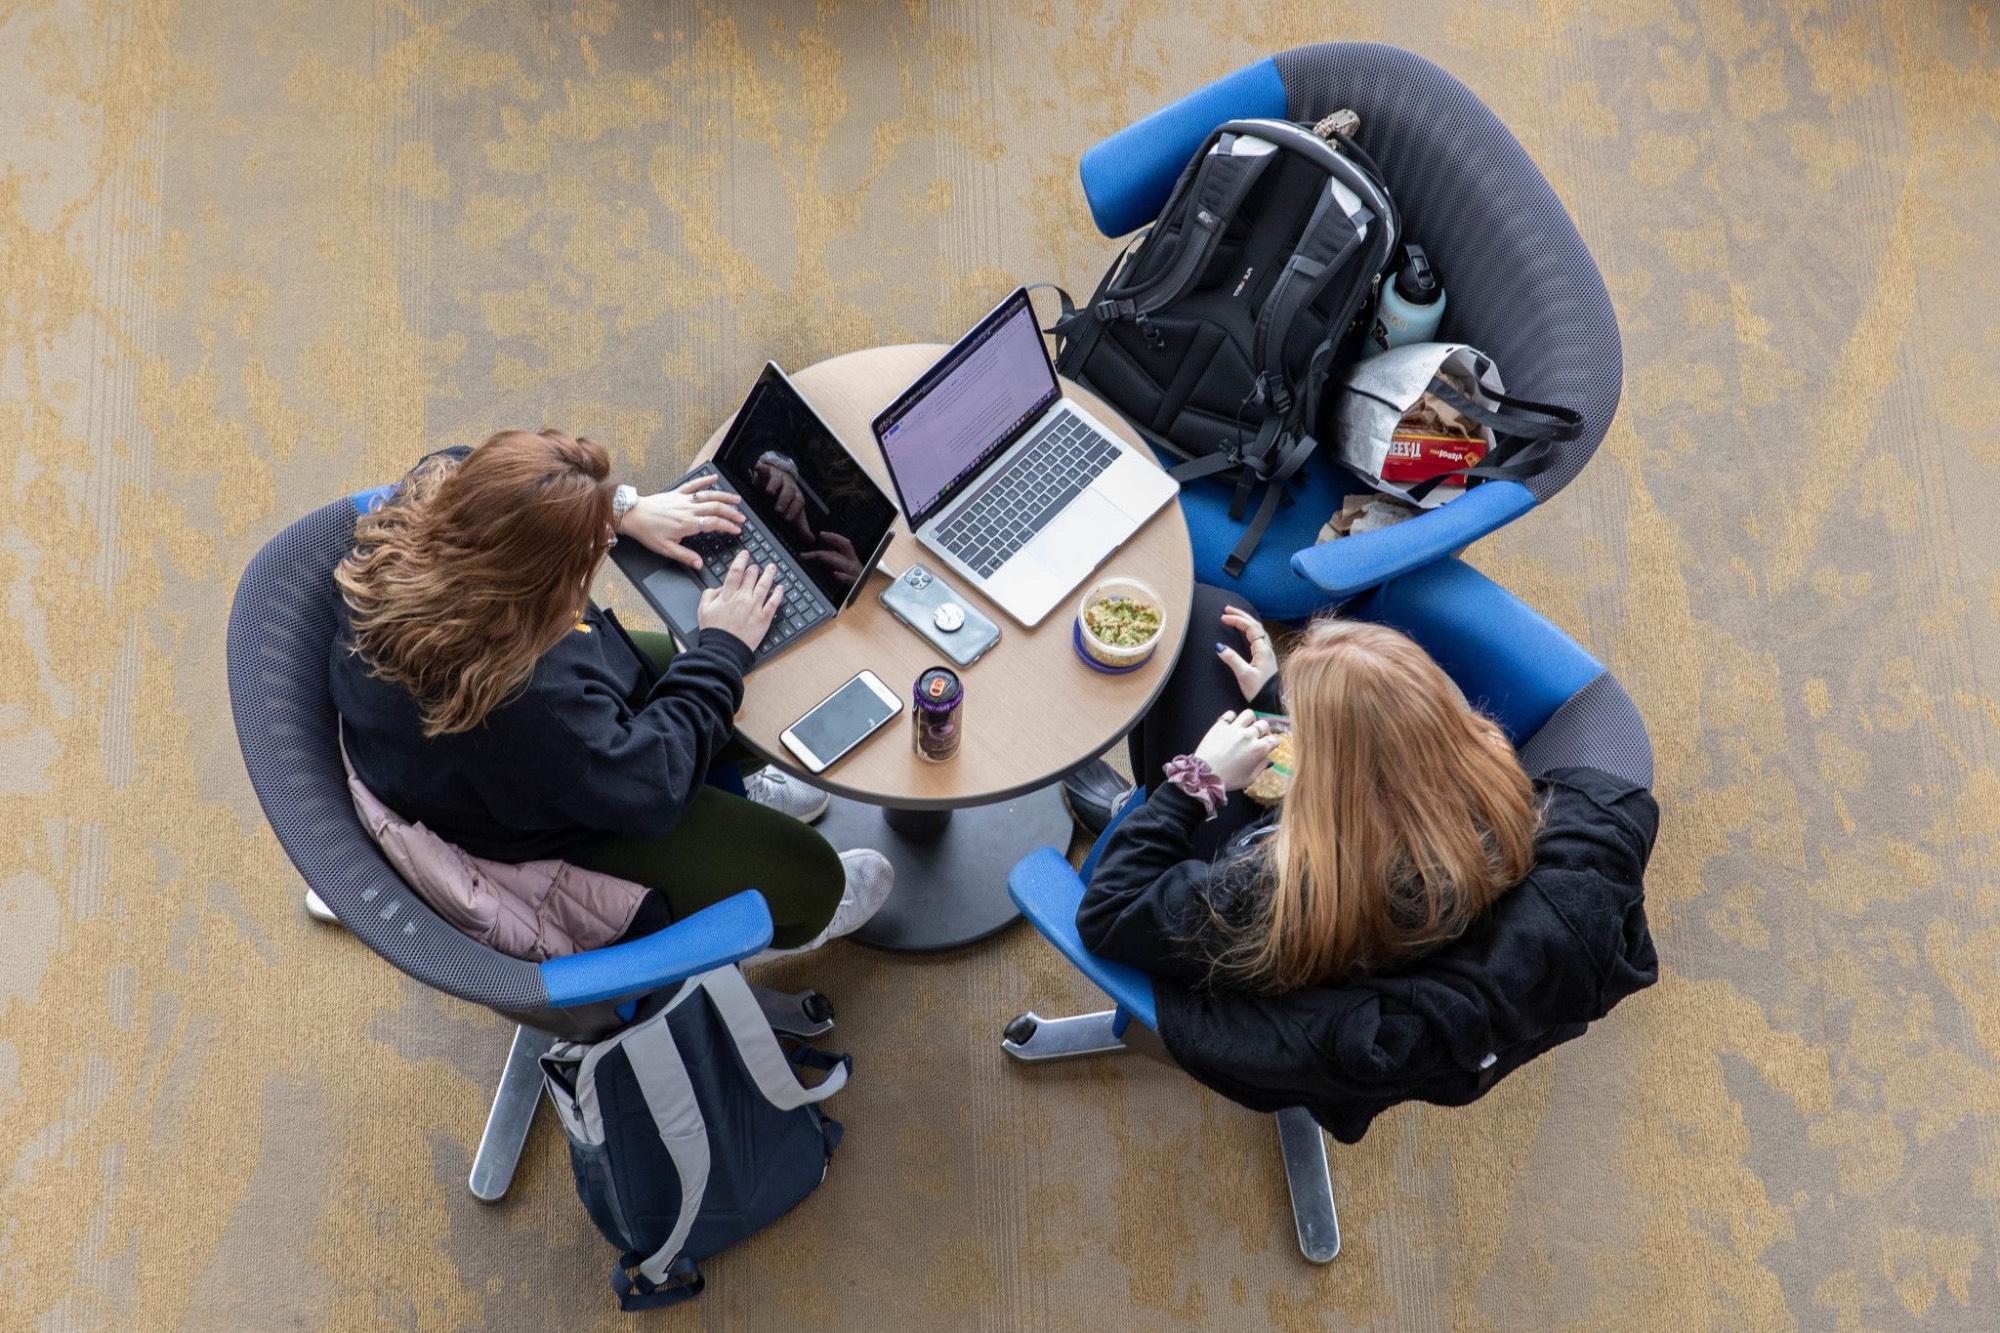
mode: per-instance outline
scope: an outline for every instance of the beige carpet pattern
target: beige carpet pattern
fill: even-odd
[[[515,0],[0,0],[0,1329],[567,1328],[1993,1329],[2000,1317],[2000,445],[2000,52],[1992,4],[1689,0],[1421,0],[1408,4],[1051,0]],[[1617,300],[1628,350],[1626,404],[1593,468],[1557,500],[1471,555],[1616,667],[1652,724],[1666,820],[1650,883],[1662,984],[1469,1110],[1401,1109],[1334,1161],[1346,1251],[1325,1270],[1296,1257],[1270,1125],[1142,1061],[1028,1071],[1002,1063],[998,1027],[1017,1010],[1088,1008],[1090,993],[1025,929],[960,955],[914,961],[840,946],[788,973],[833,995],[858,1076],[837,1106],[851,1133],[823,1190],[784,1223],[717,1262],[698,1305],[633,1324],[616,1315],[552,1125],[542,1123],[505,1204],[478,1206],[462,1184],[509,1033],[496,1017],[431,995],[301,913],[299,885],[248,792],[228,717],[221,635],[238,571],[271,532],[337,493],[393,476],[425,448],[546,422],[593,434],[638,478],[669,478],[769,356],[793,367],[866,344],[949,337],[1017,280],[1089,285],[1110,256],[1073,183],[1081,149],[1156,104],[1273,50],[1332,37],[1391,39],[1458,71],[1515,129],[1579,219]]]

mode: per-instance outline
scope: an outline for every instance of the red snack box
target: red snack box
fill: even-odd
[[[1381,470],[1384,481],[1405,485],[1411,485],[1478,464],[1488,451],[1484,439],[1470,439],[1399,426],[1393,433]]]

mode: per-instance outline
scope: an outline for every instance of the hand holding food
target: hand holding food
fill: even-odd
[[[1248,709],[1237,712],[1225,712],[1210,728],[1196,748],[1194,757],[1206,763],[1229,791],[1242,790],[1264,771],[1280,739],[1269,722]]]
[[[1246,795],[1251,799],[1266,807],[1280,804],[1288,791],[1295,766],[1295,744],[1288,720],[1265,718],[1274,727],[1277,743],[1270,756],[1270,765],[1243,789]]]

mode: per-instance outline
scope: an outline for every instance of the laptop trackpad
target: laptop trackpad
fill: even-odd
[[[688,573],[674,567],[661,567],[645,578],[644,587],[668,626],[680,640],[691,641],[698,623],[697,616],[703,586]]]
[[[1088,489],[1070,502],[1017,556],[1036,562],[1059,577],[1074,576],[1079,580],[1134,529],[1134,520],[1102,495]]]
[[[1030,627],[1037,624],[1072,590],[1132,531],[1132,520],[1110,502],[1088,491],[1076,498],[1029,543],[987,581],[987,592],[1011,615]]]

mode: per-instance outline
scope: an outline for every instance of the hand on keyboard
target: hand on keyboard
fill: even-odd
[[[776,581],[777,567],[769,564],[759,566],[751,563],[747,552],[739,550],[719,585],[702,592],[697,615],[699,629],[717,628],[729,633],[754,651],[761,644],[784,599],[785,587]]]
[[[741,498],[727,489],[716,475],[700,474],[665,492],[644,496],[624,515],[618,530],[665,558],[700,570],[707,554],[698,547],[705,538],[732,537],[742,532],[744,514],[738,507]]]

